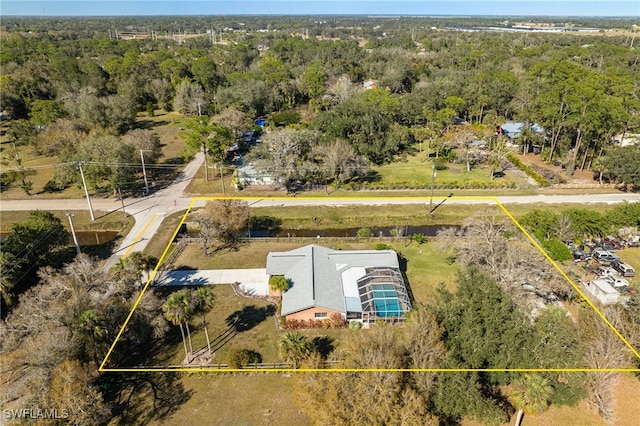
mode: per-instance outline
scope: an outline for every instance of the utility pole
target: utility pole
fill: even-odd
[[[75,215],[71,213],[65,213],[68,218],[70,225],[71,230],[74,243],[76,248],[77,254],[81,253],[80,247],[78,242],[75,230],[72,218]]]
[[[206,146],[203,142],[202,148],[204,156],[204,160],[205,178],[205,182],[208,182],[208,172],[207,155],[207,151]]]
[[[88,204],[91,218],[92,221],[95,221],[95,218],[90,198],[85,178],[82,167],[82,162],[78,162],[77,165],[80,171],[84,189]]]
[[[433,210],[432,206],[433,204],[433,196],[435,179],[436,175],[435,165],[436,164],[432,163],[432,173],[431,192],[430,204],[429,213],[431,214]]]
[[[223,161],[221,161],[220,166],[220,172],[221,178],[222,190],[223,196],[225,193],[224,179],[223,168]]]
[[[126,213],[124,201],[119,187],[117,188],[118,192],[118,195],[120,199],[122,205],[122,209],[124,214],[125,220],[127,217],[127,213]]]
[[[145,186],[145,194],[147,194],[149,193],[149,189],[146,171],[144,158],[143,154],[144,150],[140,149],[140,153],[143,171],[144,180]]]

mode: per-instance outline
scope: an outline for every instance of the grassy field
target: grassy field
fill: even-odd
[[[122,212],[118,211],[114,212],[94,211],[96,221],[91,220],[89,211],[84,210],[73,210],[68,212],[62,211],[51,211],[52,214],[60,219],[65,227],[70,231],[70,226],[66,213],[73,213],[73,218],[74,228],[78,231],[124,231],[128,228],[132,227],[135,221],[133,217],[129,216],[125,219]],[[22,211],[2,211],[0,214],[0,232],[9,232],[12,224],[18,222],[24,221],[27,217],[29,213]]]
[[[337,207],[321,206],[260,207],[251,209],[251,215],[256,216],[276,217],[282,220],[281,228],[302,229],[331,229],[351,227],[396,226],[413,225],[451,225],[460,224],[466,219],[478,213],[488,211],[508,218],[496,205],[473,205],[449,204],[445,202],[434,210],[433,214],[429,214],[429,198],[424,198],[420,204],[402,205],[385,205],[371,206],[341,206]],[[517,218],[541,206],[537,205],[513,204],[507,206],[509,212]],[[584,204],[545,204],[543,209],[557,213],[572,207],[585,207]],[[601,212],[613,208],[605,204],[592,204],[589,208]]]
[[[155,257],[159,259],[162,255],[182,218],[185,211],[181,211],[164,217],[158,231],[153,236],[144,249],[144,253]]]
[[[309,420],[299,409],[295,403],[293,387],[295,376],[290,374],[260,373],[232,374],[214,374],[185,376],[181,381],[185,390],[191,397],[167,418],[149,423],[151,425],[181,424],[186,423],[196,425],[216,425],[253,426],[257,425],[272,426],[290,425],[305,426],[311,424]]]
[[[227,363],[229,352],[234,349],[251,349],[261,354],[264,362],[279,362],[276,343],[279,335],[275,324],[275,305],[264,300],[252,299],[236,296],[230,285],[215,285],[210,287],[215,297],[214,308],[205,316],[212,347],[215,354],[211,364]],[[142,365],[150,366],[163,365],[180,365],[185,357],[179,326],[171,326],[170,331],[167,336],[149,347],[148,352],[144,356],[144,361]],[[189,322],[194,352],[208,348],[202,319],[199,315]],[[157,290],[163,298],[179,289],[168,288]]]
[[[16,182],[0,193],[0,197],[8,199],[27,199],[34,197],[51,199],[72,198],[81,198],[85,195],[82,186],[74,185],[59,192],[44,192],[44,186],[54,177],[55,167],[61,161],[56,157],[49,157],[36,154],[31,146],[18,146],[14,148],[13,144],[6,135],[6,125],[0,128],[0,156],[7,161],[6,168],[15,167],[14,159],[17,154],[21,160],[21,165],[26,168],[36,170],[36,174],[27,178],[33,183],[32,195],[27,195]],[[158,110],[154,116],[150,117],[145,113],[138,113],[136,128],[149,129],[160,137],[162,148],[162,154],[158,162],[162,163],[181,164],[182,160],[179,156],[184,147],[184,142],[179,134],[179,129],[183,121],[183,116],[177,113]],[[110,196],[109,192],[101,194],[91,194],[95,196]],[[140,177],[140,189],[144,187],[141,175]]]
[[[380,182],[384,183],[407,182],[416,182],[431,183],[433,170],[432,165],[432,159],[421,161],[420,154],[415,154],[407,157],[404,161],[374,167],[373,170],[379,174]],[[490,182],[490,169],[486,166],[474,166],[469,173],[466,169],[466,164],[447,164],[448,168],[444,170],[436,170],[435,184],[455,181],[462,182],[479,181]],[[522,187],[532,186],[528,183],[526,176],[522,172],[507,170],[502,176],[493,178],[496,183],[503,182],[513,182]]]
[[[640,291],[640,248],[626,248],[626,249],[615,252],[620,256],[621,260],[633,267],[635,271],[635,277],[631,278],[627,278],[631,286],[632,286],[638,291]]]

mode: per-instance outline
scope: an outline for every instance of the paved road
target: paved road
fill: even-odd
[[[134,251],[143,251],[151,237],[157,232],[163,220],[165,215],[178,211],[178,199],[184,198],[184,191],[195,175],[204,160],[203,153],[198,152],[192,160],[168,187],[154,193],[150,196],[139,200],[125,202],[125,210],[135,217],[135,225],[123,240],[119,247],[104,265],[105,271],[109,269],[123,257]],[[113,208],[104,210],[112,211]]]
[[[105,268],[109,268],[121,258],[134,251],[142,251],[158,229],[165,215],[187,209],[191,204],[193,197],[183,195],[184,191],[203,161],[203,153],[198,153],[171,185],[147,197],[125,200],[125,210],[135,217],[135,224],[111,258],[106,263]],[[272,206],[359,205],[410,204],[421,203],[429,204],[429,197],[373,197],[344,198],[322,197],[306,198],[302,196],[289,196],[285,197],[246,198],[252,207]],[[531,195],[523,196],[503,195],[494,197],[504,204],[548,204],[571,203],[585,204],[596,203],[616,204],[625,201],[640,202],[640,193],[612,193],[607,194],[541,195]],[[49,210],[76,210],[89,209],[85,199],[68,199],[66,200],[1,200],[0,210],[26,211],[38,209]],[[480,197],[446,197],[446,204],[488,204],[493,202],[489,199]],[[122,209],[122,203],[117,200],[96,200],[91,201],[94,209],[109,212]],[[205,200],[196,200],[194,206],[204,206]],[[444,197],[434,197],[434,204],[441,201]]]

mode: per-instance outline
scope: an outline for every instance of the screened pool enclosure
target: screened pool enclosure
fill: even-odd
[[[402,319],[407,312],[411,309],[411,306],[402,275],[397,268],[373,267],[366,270],[367,274],[357,281],[362,310],[362,321],[369,322],[379,320],[385,320]]]

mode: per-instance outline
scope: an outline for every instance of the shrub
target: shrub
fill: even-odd
[[[258,363],[262,362],[262,357],[259,353],[249,349],[232,349],[229,353],[227,363],[229,368],[233,368],[238,369],[243,367],[251,363]]]
[[[525,165],[519,158],[509,152],[506,157],[509,162],[532,178],[542,187],[548,186],[548,180],[542,176],[529,166]]]
[[[346,326],[346,321],[342,316],[341,314],[337,313],[333,313],[328,321],[324,321],[325,323],[329,323],[329,328],[332,328],[337,329],[342,328]]]
[[[433,163],[435,168],[435,170],[447,170],[448,168],[444,161],[437,161]]]
[[[413,234],[411,238],[414,241],[420,244],[422,244],[426,242],[427,240],[426,236],[424,234],[418,233],[417,234]]]
[[[362,328],[362,324],[360,321],[352,320],[350,320],[348,328],[351,330],[358,330]]]
[[[402,227],[396,226],[390,230],[390,235],[393,237],[402,237],[404,234],[404,228]]]
[[[383,243],[379,243],[375,245],[375,250],[390,250],[393,248],[387,244]]]
[[[373,234],[370,228],[361,228],[357,230],[356,235],[357,237],[362,238],[369,238],[373,236]]]
[[[542,243],[543,248],[549,253],[550,257],[556,261],[560,262],[565,261],[572,259],[572,254],[568,247],[564,243],[554,238],[552,238],[547,240],[543,240]]]
[[[270,116],[267,120],[268,123],[274,126],[279,127],[295,124],[300,122],[301,117],[299,112],[295,110],[291,109],[285,111],[273,113]]]

